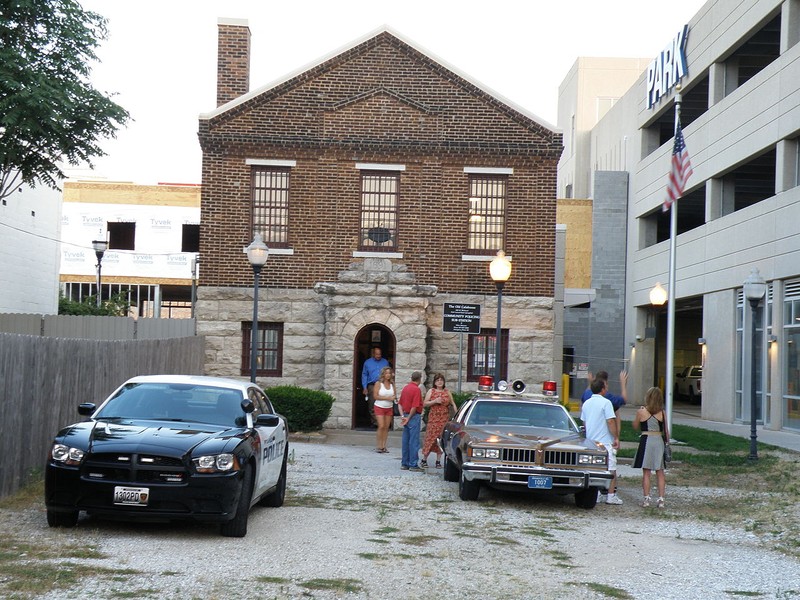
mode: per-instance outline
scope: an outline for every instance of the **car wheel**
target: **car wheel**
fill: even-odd
[[[246,466],[244,472],[241,492],[235,515],[231,520],[221,525],[221,534],[226,537],[244,537],[247,532],[247,526],[250,504],[253,488],[253,470],[250,466]]]
[[[446,454],[444,456],[443,475],[443,479],[448,482],[454,482],[459,481],[459,475],[458,470],[453,461],[449,460]]]
[[[470,481],[466,479],[462,468],[459,478],[459,496],[461,500],[468,501],[474,501],[478,499],[480,488],[480,483],[477,481]]]
[[[595,488],[589,488],[576,493],[575,494],[575,502],[577,507],[585,509],[592,509],[596,506],[598,498],[598,490]]]
[[[259,505],[267,507],[281,507],[284,503],[287,480],[287,461],[288,453],[285,452],[281,470],[275,490],[262,498],[259,502]],[[285,449],[288,450],[288,445]]]
[[[79,511],[60,512],[49,510],[47,510],[47,522],[50,527],[66,527],[68,528],[75,527],[77,523],[79,515]]]

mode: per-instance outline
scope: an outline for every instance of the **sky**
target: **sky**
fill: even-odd
[[[72,170],[71,177],[98,177],[141,184],[201,182],[201,152],[197,139],[198,115],[215,110],[217,17],[248,19],[251,35],[251,89],[260,88],[323,57],[386,25],[424,50],[555,127],[559,86],[578,56],[655,57],[704,4],[706,0],[672,0],[657,3],[643,0],[495,0],[491,2],[436,0],[342,0],[330,1],[292,0],[280,2],[273,0],[139,0],[135,2],[112,2],[108,0],[80,0],[83,7],[108,18],[108,37],[97,50],[99,62],[93,66],[92,83],[130,112],[133,120],[112,139],[101,144],[107,156],[95,160],[94,171]]]

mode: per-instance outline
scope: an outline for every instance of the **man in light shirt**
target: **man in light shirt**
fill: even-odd
[[[609,471],[614,475],[606,499],[606,504],[615,505],[620,505],[624,502],[616,495],[616,452],[619,447],[619,432],[618,423],[612,403],[605,396],[607,389],[607,382],[600,378],[595,378],[591,384],[592,396],[582,404],[581,419],[585,428],[587,439],[602,443],[608,450]]]

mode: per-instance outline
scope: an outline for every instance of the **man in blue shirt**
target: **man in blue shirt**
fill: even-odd
[[[615,412],[619,410],[622,406],[626,404],[626,394],[627,372],[620,372],[620,380],[622,395],[620,396],[610,393],[607,387],[603,395],[611,402]],[[601,379],[607,383],[609,376],[607,371],[602,370],[597,372],[594,378],[590,372],[588,378],[590,383],[596,379]],[[587,387],[581,398],[581,405],[593,395],[590,387]]]
[[[378,379],[383,368],[392,366],[385,358],[382,358],[382,352],[381,348],[376,346],[372,350],[372,357],[367,359],[364,363],[362,370],[362,389],[369,406],[370,419],[373,425],[377,425],[374,414],[374,399],[372,394],[373,386]]]

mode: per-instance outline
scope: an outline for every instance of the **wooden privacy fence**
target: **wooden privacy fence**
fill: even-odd
[[[107,340],[71,339],[0,333],[0,497],[12,494],[25,484],[31,473],[42,470],[54,435],[59,429],[82,418],[77,414],[77,405],[82,402],[99,403],[127,379],[136,375],[157,374],[203,374],[204,337],[139,340]]]
[[[159,339],[195,336],[196,326],[194,319],[161,319],[147,318],[135,319],[128,317],[57,315],[25,314],[12,313],[0,313],[0,332],[57,337],[106,340]]]

